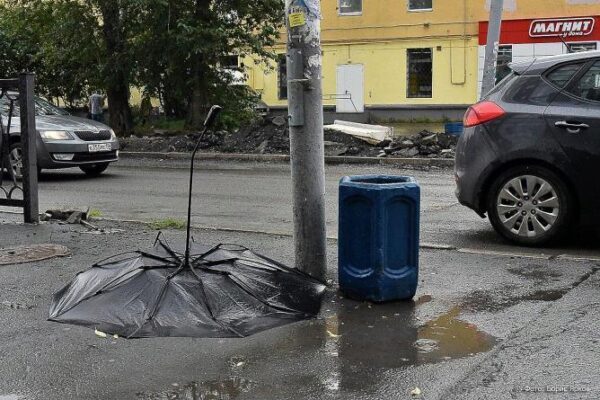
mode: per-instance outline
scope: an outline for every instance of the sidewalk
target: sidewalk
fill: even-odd
[[[569,260],[539,260],[428,249],[421,252],[421,285],[415,302],[378,305],[343,300],[333,289],[327,295],[320,318],[266,332],[246,339],[154,339],[129,341],[97,338],[92,330],[46,322],[49,298],[79,271],[112,254],[150,247],[157,233],[144,225],[102,222],[103,226],[125,230],[120,233],[101,235],[88,234],[83,226],[48,224],[32,227],[11,223],[5,215],[0,215],[0,242],[4,248],[23,244],[52,243],[68,246],[73,255],[32,264],[0,266],[0,355],[0,398],[23,399],[187,399],[224,398],[263,399],[408,399],[413,388],[420,387],[424,399],[473,398],[598,398],[600,394],[593,378],[600,367],[597,342],[598,322],[594,315],[600,303],[596,265]],[[197,241],[209,243],[240,243],[292,266],[294,245],[289,237],[260,234],[200,230],[193,233]],[[516,391],[520,387],[552,384],[592,390],[567,396]],[[336,288],[336,242],[329,241],[329,277]],[[168,231],[165,236],[174,242],[184,240],[184,231]]]

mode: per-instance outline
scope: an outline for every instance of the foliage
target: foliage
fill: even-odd
[[[148,93],[161,99],[168,116],[187,116],[190,124],[196,128],[208,107],[211,103],[219,103],[227,110],[233,110],[235,118],[251,113],[253,96],[247,91],[234,89],[245,69],[241,65],[237,74],[223,62],[231,55],[243,57],[250,53],[258,61],[273,57],[269,47],[275,44],[282,21],[284,8],[282,0],[163,0],[151,2],[143,16],[142,31],[134,38],[135,46],[138,50],[138,83],[146,88]]]
[[[275,44],[283,19],[283,0],[6,0],[0,9],[0,75],[14,75],[23,70],[34,71],[37,76],[37,92],[50,98],[61,98],[71,105],[84,103],[92,89],[103,89],[107,92],[112,125],[119,133],[131,131],[132,118],[129,103],[129,88],[133,85],[144,87],[146,94],[160,99],[167,116],[185,118],[192,127],[198,127],[209,105],[218,102],[230,112],[224,115],[225,120],[238,121],[251,116],[254,95],[238,85],[244,66],[236,74],[222,62],[231,55],[244,57],[251,53],[257,62],[273,57],[269,49]]]
[[[7,3],[14,5],[0,7],[0,44],[0,75],[13,76],[24,70],[36,72],[37,92],[49,98],[62,97],[70,106],[86,94],[90,82],[98,82],[98,63],[99,51],[94,32],[88,28],[96,24],[95,19],[89,15],[83,4],[67,1],[57,1],[52,3],[42,2],[30,3]]]

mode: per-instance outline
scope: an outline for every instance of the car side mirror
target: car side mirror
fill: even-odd
[[[204,127],[207,128],[213,125],[216,119],[222,110],[222,107],[218,105],[213,105],[210,110],[204,122]]]

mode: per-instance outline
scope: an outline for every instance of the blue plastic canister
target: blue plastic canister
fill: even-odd
[[[415,295],[418,284],[420,188],[414,177],[369,175],[364,176],[343,177],[340,183],[339,202],[339,282],[341,291],[352,298],[377,302],[412,299]]]
[[[461,136],[463,134],[464,130],[464,126],[462,122],[452,122],[454,123],[449,123],[445,124],[445,133],[449,135],[457,136]]]

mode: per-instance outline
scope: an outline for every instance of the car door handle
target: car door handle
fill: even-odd
[[[555,124],[556,127],[563,128],[573,132],[577,132],[581,130],[582,129],[587,129],[590,127],[588,124],[582,123],[572,123],[565,121],[557,121]]]

